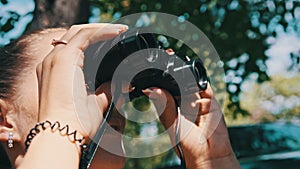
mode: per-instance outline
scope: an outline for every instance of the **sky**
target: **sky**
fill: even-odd
[[[268,68],[267,72],[268,72],[269,75],[278,75],[278,74],[286,76],[290,76],[292,72],[287,72],[286,69],[292,64],[292,60],[288,58],[290,58],[290,54],[291,52],[296,54],[299,55],[300,49],[300,36],[293,32],[288,33],[282,32],[280,33],[279,33],[277,38],[270,38],[266,41],[271,44],[270,48],[266,51],[266,55],[270,56],[266,63]]]
[[[6,5],[2,5],[2,3],[0,3],[0,16],[3,17],[0,21],[1,25],[4,23],[9,16],[10,15],[8,11],[12,11],[16,12],[22,16],[20,20],[15,24],[15,29],[12,30],[5,34],[0,36],[0,44],[5,44],[9,43],[9,39],[17,38],[18,37],[23,33],[25,29],[27,24],[30,23],[33,17],[33,15],[27,13],[32,12],[33,12],[34,8],[34,4],[33,0],[8,0],[8,4]]]

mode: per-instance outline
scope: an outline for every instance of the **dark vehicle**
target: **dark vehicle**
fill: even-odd
[[[296,124],[280,122],[274,123],[262,124],[243,126],[229,128],[232,145],[243,169],[296,169],[300,168],[300,125]]]
[[[300,169],[300,124],[295,124],[283,122],[275,122],[277,123],[272,123],[229,127],[229,133],[233,148],[238,158],[243,169]],[[171,166],[160,169],[180,169],[180,167],[176,166]]]

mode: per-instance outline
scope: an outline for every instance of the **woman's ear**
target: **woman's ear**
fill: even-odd
[[[16,131],[11,122],[15,121],[12,119],[14,119],[12,114],[14,110],[12,104],[7,101],[3,99],[0,99],[0,141],[7,141],[10,134],[11,133],[15,134],[16,137],[18,135]]]
[[[7,141],[9,133],[12,130],[11,127],[12,126],[7,123],[7,118],[6,118],[8,111],[8,105],[7,101],[3,100],[5,99],[0,99],[0,141]]]

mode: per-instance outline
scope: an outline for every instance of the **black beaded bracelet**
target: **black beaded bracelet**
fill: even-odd
[[[33,139],[36,135],[42,131],[43,131],[50,127],[52,131],[56,131],[57,130],[59,131],[61,135],[70,136],[74,135],[73,136],[73,140],[72,141],[73,143],[78,142],[80,146],[82,149],[86,149],[88,145],[84,144],[83,143],[84,139],[85,141],[85,137],[79,138],[78,140],[77,135],[77,130],[74,131],[70,133],[69,131],[69,127],[70,126],[66,125],[62,127],[61,128],[61,124],[57,121],[56,122],[52,124],[50,121],[46,120],[45,122],[37,123],[34,128],[32,128],[27,136],[25,143],[26,149],[27,150]]]

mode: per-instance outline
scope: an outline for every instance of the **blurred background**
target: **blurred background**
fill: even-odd
[[[247,169],[272,168],[296,168],[300,163],[300,63],[300,0],[268,0],[264,1],[256,0],[241,1],[235,0],[144,0],[22,0],[0,0],[0,46],[7,44],[12,40],[28,32],[44,28],[62,26],[67,26],[80,23],[111,22],[129,14],[141,12],[162,12],[178,16],[178,22],[188,21],[197,26],[209,39],[218,53],[221,60],[220,65],[225,69],[225,85],[214,86],[216,90],[222,88],[226,89],[226,99],[222,100],[224,113],[229,129],[233,147],[243,167]],[[133,159],[128,159],[125,168],[138,168],[145,169],[169,167],[174,168],[180,163],[172,150],[151,158]],[[126,128],[126,135],[137,137],[150,137],[159,133],[164,130],[158,121],[142,124],[138,124],[128,121]],[[147,111],[144,105],[150,103],[144,98],[139,98],[124,107],[127,112],[134,106],[138,109]],[[190,51],[179,44],[170,40],[163,43],[164,47],[171,47],[178,51],[185,51],[188,55]],[[168,138],[154,143],[159,150],[159,145],[170,144]],[[150,149],[142,151],[156,151]],[[141,144],[137,142],[132,144]]]

